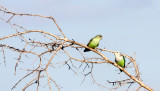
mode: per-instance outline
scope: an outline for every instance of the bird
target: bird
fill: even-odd
[[[114,54],[115,56],[115,62],[120,66],[124,68],[125,68],[125,57],[121,55],[122,54],[118,51],[117,50]],[[120,71],[121,72],[122,72],[121,68]]]
[[[99,46],[99,43],[102,38],[102,35],[99,35],[95,36],[95,37],[91,39],[87,45],[89,47],[95,49]],[[84,52],[92,51],[90,49],[86,48],[85,47]]]

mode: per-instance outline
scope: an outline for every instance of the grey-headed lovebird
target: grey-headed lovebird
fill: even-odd
[[[125,68],[125,57],[121,55],[122,54],[118,51],[114,53],[115,57],[115,62],[120,66],[124,68]],[[121,68],[120,71],[122,72]]]
[[[91,39],[87,45],[89,47],[95,49],[99,46],[99,43],[102,38],[102,35],[99,35],[95,36],[95,37]],[[85,48],[84,52],[91,51],[87,48]]]

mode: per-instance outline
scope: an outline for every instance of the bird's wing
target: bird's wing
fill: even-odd
[[[117,62],[116,57],[115,59],[116,64]]]
[[[126,61],[124,56],[123,55],[124,63],[124,68],[125,66],[125,61]]]
[[[93,38],[88,42],[87,47],[90,43],[94,38]]]

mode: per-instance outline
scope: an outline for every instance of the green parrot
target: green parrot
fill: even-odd
[[[99,42],[102,38],[102,35],[98,35],[96,36],[90,40],[88,44],[86,45],[89,47],[95,49],[99,46]],[[84,52],[91,51],[87,48],[85,48]]]
[[[119,51],[118,51],[114,53],[115,57],[115,62],[120,66],[124,68],[125,68],[125,57],[121,55]],[[121,68],[120,71],[121,72],[122,72]]]

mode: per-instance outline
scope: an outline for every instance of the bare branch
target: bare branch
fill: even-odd
[[[98,83],[93,76],[93,71],[94,64],[105,64],[107,63],[112,65],[117,68],[122,70],[128,77],[127,79],[118,81],[108,82],[109,83],[114,84],[112,85],[119,84],[113,89],[116,89],[126,84],[129,84],[128,90],[132,84],[133,86],[133,83],[138,83],[140,87],[136,90],[138,91],[140,88],[144,88],[148,90],[153,91],[154,90],[143,83],[140,77],[140,74],[138,66],[136,62],[136,60],[137,59],[122,53],[122,55],[128,59],[129,59],[129,61],[127,65],[127,69],[131,69],[129,68],[131,67],[135,69],[134,76],[130,73],[124,68],[123,68],[116,63],[107,58],[101,51],[108,52],[112,54],[116,52],[111,50],[105,49],[101,49],[99,48],[93,49],[85,45],[79,43],[73,40],[68,39],[62,31],[57,23],[53,17],[49,17],[41,15],[32,14],[28,14],[16,13],[10,11],[2,6],[0,6],[0,12],[11,15],[9,19],[5,20],[2,18],[0,18],[3,22],[4,21],[10,25],[16,32],[17,33],[13,34],[0,38],[1,41],[10,38],[17,36],[21,36],[19,38],[22,42],[23,40],[24,45],[22,49],[20,49],[17,47],[13,47],[9,45],[6,44],[8,43],[0,44],[0,46],[2,49],[4,61],[5,66],[6,64],[6,55],[4,51],[5,48],[19,53],[19,56],[15,65],[15,74],[16,72],[16,68],[23,55],[29,56],[29,54],[34,54],[38,59],[39,57],[39,64],[36,64],[36,63],[36,61],[33,67],[34,68],[35,65],[39,66],[32,70],[33,69],[27,69],[27,71],[31,71],[31,72],[27,74],[22,78],[13,86],[11,90],[15,88],[20,82],[32,74],[36,75],[36,78],[34,78],[29,82],[26,85],[23,89],[24,90],[30,86],[36,83],[37,85],[37,91],[38,91],[40,84],[40,78],[42,79],[44,76],[40,73],[45,72],[46,72],[47,78],[47,83],[49,87],[50,91],[52,90],[51,86],[51,82],[53,82],[58,90],[60,91],[60,89],[56,82],[49,75],[49,71],[48,69],[54,66],[50,66],[53,64],[52,61],[57,53],[60,54],[60,58],[63,54],[68,57],[62,62],[63,64],[68,66],[69,70],[71,69],[76,75],[79,72],[76,72],[77,66],[75,66],[74,62],[81,63],[79,67],[79,68],[83,66],[82,65],[84,62],[86,64],[82,72],[83,74],[86,69],[87,69],[91,70],[86,74],[85,72],[84,76],[84,80],[82,82],[84,81],[86,76],[91,75],[93,82],[103,90],[103,88],[107,88],[108,89],[107,87],[103,85]],[[43,31],[39,30],[28,30],[25,28],[16,24],[12,24],[11,22],[15,16],[28,16],[39,17],[47,19],[52,20],[56,26],[63,37]],[[40,35],[53,42],[46,42],[36,41],[29,38],[26,38],[22,35],[29,34],[31,33],[39,33]],[[97,55],[99,56],[90,58],[85,57],[82,51],[79,49],[84,48],[85,48],[89,49]],[[76,57],[69,53],[71,52],[67,50],[67,48],[74,49],[79,53],[77,55],[81,57],[82,59]],[[45,50],[40,52],[35,52],[36,48],[40,48],[37,50],[41,50],[41,48],[45,48]],[[26,50],[27,48],[25,47],[30,47],[30,50]],[[20,32],[19,29],[23,30],[23,32]],[[42,61],[43,59],[46,60],[47,58],[47,61]],[[56,61],[56,60],[57,59],[53,60]]]

